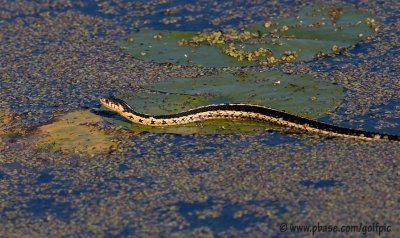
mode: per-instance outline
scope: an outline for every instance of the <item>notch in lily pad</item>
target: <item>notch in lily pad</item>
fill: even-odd
[[[370,13],[348,7],[336,5],[316,5],[306,7],[295,16],[290,18],[273,21],[268,20],[250,27],[241,31],[229,29],[202,32],[170,31],[143,29],[131,35],[128,40],[122,43],[121,47],[138,59],[160,63],[170,63],[184,65],[198,65],[208,67],[230,67],[255,65],[259,64],[264,65],[298,61],[308,61],[318,57],[335,55],[344,49],[352,46],[361,41],[372,37],[378,29],[378,24]]]

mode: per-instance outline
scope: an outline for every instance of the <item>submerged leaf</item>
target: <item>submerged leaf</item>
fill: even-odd
[[[160,63],[192,64],[213,67],[245,66],[257,64],[271,64],[302,60],[311,60],[316,57],[335,54],[374,34],[378,27],[371,14],[355,9],[333,5],[317,5],[305,8],[295,17],[279,20],[275,22],[268,21],[263,24],[258,24],[240,32],[232,30],[206,32],[162,31],[144,29],[134,34],[121,46],[135,57],[142,60],[150,60]]]
[[[88,124],[97,123],[103,119],[99,116],[95,115],[85,110],[80,110],[82,111],[71,112],[62,116],[55,122],[39,127],[39,137],[44,137],[38,141],[36,145],[39,148],[50,147],[56,151],[69,152],[76,152],[92,154],[104,152],[108,152],[112,147],[116,148],[117,144],[112,141],[112,136],[108,135],[104,132],[93,126],[83,125]]]

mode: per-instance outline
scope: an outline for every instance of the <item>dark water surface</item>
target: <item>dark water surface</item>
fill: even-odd
[[[11,135],[0,140],[0,237],[274,237],[309,237],[311,233],[281,232],[281,223],[296,225],[357,225],[361,222],[366,225],[375,223],[391,225],[391,233],[383,233],[383,237],[395,237],[400,231],[400,148],[399,143],[379,142],[368,143],[341,139],[320,138],[307,135],[265,131],[248,134],[206,135],[184,135],[122,132],[114,131],[119,137],[119,149],[106,153],[89,155],[31,148],[33,135]],[[215,29],[230,26],[238,28],[267,19],[292,15],[306,4],[302,1],[128,1],[107,0],[89,1],[45,0],[29,1],[1,1],[0,17],[0,110],[10,109],[18,113],[17,124],[33,129],[53,118],[53,114],[85,108],[99,108],[99,96],[131,91],[141,85],[174,77],[190,77],[217,70],[192,67],[174,67],[135,60],[118,48],[117,43],[142,27],[187,30]],[[316,73],[325,80],[342,85],[346,88],[346,99],[334,110],[319,120],[350,127],[400,135],[399,35],[399,1],[344,1],[347,5],[373,12],[382,23],[377,37],[369,42],[361,43],[337,57],[310,62],[274,66],[273,68],[287,73],[300,72]],[[344,236],[349,234],[322,233],[318,236]]]

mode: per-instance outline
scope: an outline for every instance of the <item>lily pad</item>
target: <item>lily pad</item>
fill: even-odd
[[[189,39],[197,34],[196,32],[174,31],[160,31],[148,29],[143,29],[138,32],[133,34],[127,41],[122,43],[121,47],[136,58],[141,60],[152,61],[159,63],[171,63],[183,65],[193,65],[221,67],[235,65],[251,65],[251,62],[242,62],[238,63],[236,59],[224,54],[213,46],[207,45],[203,45],[200,47],[180,46],[178,42],[183,39]],[[160,36],[161,38],[155,38],[155,36]]]
[[[265,106],[311,118],[317,117],[336,107],[343,97],[343,87],[324,81],[318,80],[309,75],[291,75],[278,72],[242,72],[237,74],[227,73],[222,73],[218,75],[204,76],[197,78],[177,78],[145,86],[147,92],[140,92],[118,95],[119,98],[123,99],[137,111],[141,113],[156,115],[172,114],[206,105],[224,103],[246,103]],[[221,120],[215,120],[201,123],[161,128],[151,127],[132,124],[131,129],[137,132],[144,131],[177,133],[181,134],[194,133],[217,133],[250,132],[266,129],[275,128],[260,122]],[[118,120],[114,118],[112,122],[120,126],[129,127],[131,123]]]
[[[280,127],[268,124],[262,122],[246,120],[242,121],[222,120],[213,120],[205,121],[201,123],[193,123],[182,125],[176,126],[158,127],[154,127],[146,126],[138,124],[133,124],[118,117],[112,117],[110,118],[106,118],[105,120],[119,127],[122,127],[131,131],[135,133],[139,133],[144,132],[178,134],[184,135],[193,134],[225,134],[240,133],[242,134],[253,133],[264,130],[277,130],[281,129]]]
[[[93,114],[86,110],[80,110],[82,111],[71,112],[61,116],[56,122],[39,127],[39,137],[42,137],[36,144],[37,148],[50,148],[56,151],[69,152],[74,152],[92,154],[107,152],[112,148],[116,148],[117,144],[112,141],[112,136],[107,134],[96,127],[87,124],[93,124],[102,121],[101,117]]]
[[[259,64],[266,65],[300,60],[305,61],[326,55],[334,55],[342,50],[374,35],[379,27],[371,14],[348,7],[333,5],[314,5],[303,9],[296,17],[281,19],[277,21],[267,21],[253,26],[243,31],[230,30],[206,32],[162,31],[143,29],[132,35],[120,45],[137,59],[162,63],[172,63],[185,65],[190,64],[213,67],[245,66]]]

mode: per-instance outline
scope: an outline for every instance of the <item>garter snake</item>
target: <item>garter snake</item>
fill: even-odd
[[[140,113],[133,110],[127,103],[120,99],[114,98],[101,98],[100,101],[105,107],[116,112],[130,121],[136,123],[149,126],[166,126],[179,125],[202,121],[210,119],[226,119],[243,120],[248,119],[253,120],[264,121],[273,124],[310,133],[318,134],[330,137],[340,137],[365,140],[400,140],[400,136],[371,132],[360,130],[341,127],[313,120],[298,116],[274,109],[262,106],[249,104],[214,104],[193,109],[174,114],[164,115],[149,115]]]

